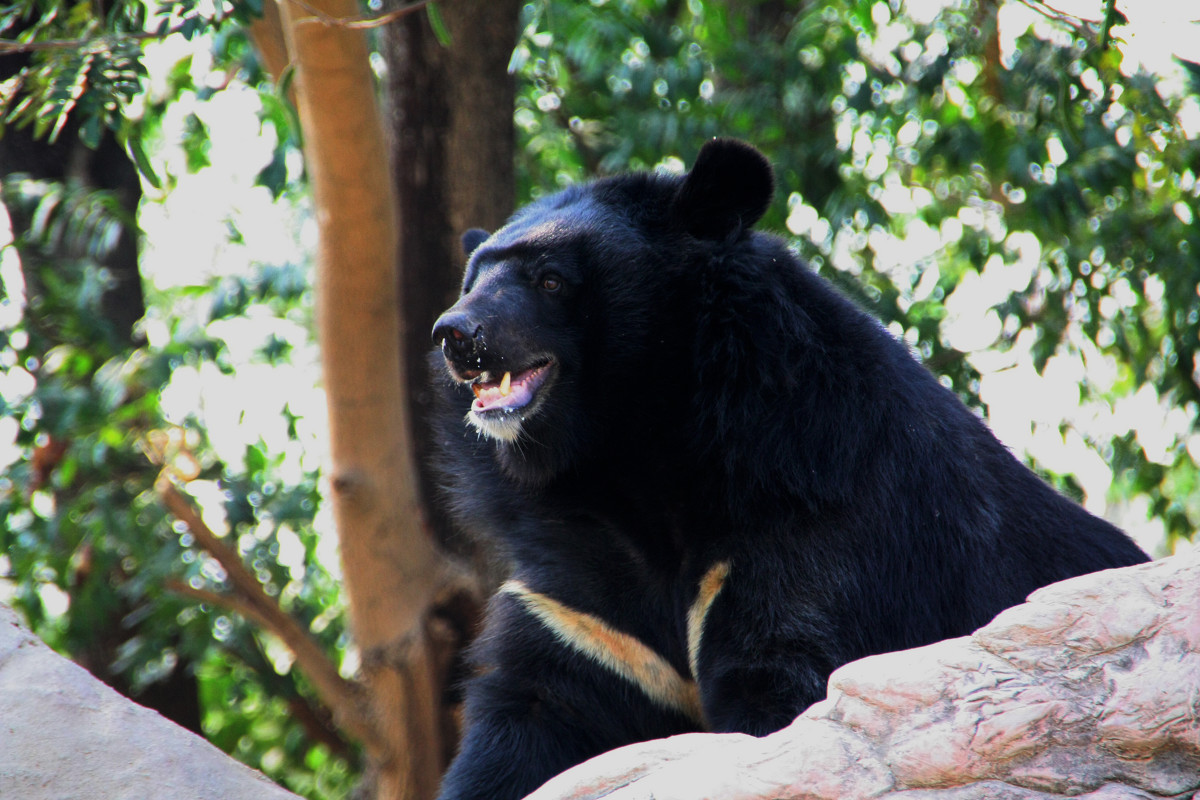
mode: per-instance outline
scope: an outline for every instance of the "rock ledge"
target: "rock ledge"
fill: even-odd
[[[844,666],[831,676],[828,696],[781,732],[759,739],[741,735],[694,734],[635,745],[602,755],[550,781],[528,800],[654,799],[659,800],[757,800],[764,797],[797,800],[1042,800],[1071,797],[1092,800],[1191,798],[1200,790],[1200,558],[1199,550],[1152,563],[1080,577],[1041,589],[972,635],[912,650],[872,657]]]

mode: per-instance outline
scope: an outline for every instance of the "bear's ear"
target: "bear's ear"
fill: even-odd
[[[461,244],[465,257],[469,258],[472,254],[482,243],[488,239],[490,235],[487,231],[477,228],[472,228],[463,233],[461,237]]]
[[[765,156],[748,144],[732,139],[712,139],[702,147],[692,168],[673,200],[672,213],[675,223],[697,238],[714,240],[723,239],[738,228],[747,229],[759,220],[766,211],[773,197],[774,181],[772,169]]]

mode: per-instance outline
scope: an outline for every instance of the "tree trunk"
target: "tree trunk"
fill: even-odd
[[[448,573],[428,534],[418,490],[405,397],[406,356],[401,347],[398,293],[396,209],[364,32],[312,18],[312,11],[343,20],[359,13],[355,0],[323,0],[304,4],[281,3],[285,33],[296,75],[297,101],[319,230],[316,283],[319,333],[330,420],[332,501],[339,535],[353,634],[362,656],[362,672],[372,700],[367,714],[375,733],[365,744],[378,799],[427,798],[436,792],[444,747],[437,718],[442,666],[426,618]]]
[[[514,81],[506,69],[517,39],[520,2],[510,0],[481,3],[470,0],[442,0],[437,4],[451,40],[445,45],[438,41],[426,14],[407,14],[386,27],[381,47],[388,66],[389,127],[393,157],[393,178],[400,204],[400,272],[407,385],[414,438],[421,468],[428,464],[432,446],[426,422],[431,400],[425,355],[430,351],[430,333],[434,320],[457,296],[464,261],[458,238],[472,226],[494,230],[510,215],[514,200]],[[461,555],[473,555],[470,545],[455,538],[447,520],[437,512],[427,468],[422,471],[422,490],[438,540]]]

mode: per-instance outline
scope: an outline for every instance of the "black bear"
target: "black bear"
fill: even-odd
[[[1053,491],[1011,455],[986,426],[879,324],[797,260],[781,239],[751,230],[773,198],[773,172],[761,153],[738,141],[714,140],[705,145],[688,175],[633,174],[603,179],[536,200],[493,235],[474,230],[463,237],[469,256],[460,298],[435,324],[442,407],[436,421],[447,502],[463,527],[500,542],[513,574],[494,598],[470,657],[474,672],[466,684],[464,740],[442,786],[444,800],[519,798],[564,769],[620,745],[690,731],[736,731],[759,735],[781,728],[824,694],[830,671],[854,659],[967,634],[1038,587],[1075,575],[1144,561],[1147,557],[1121,532]]]

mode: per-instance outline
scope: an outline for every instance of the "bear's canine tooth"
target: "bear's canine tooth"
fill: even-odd
[[[511,392],[511,372],[506,371],[501,380],[499,389],[502,396],[508,396]]]
[[[477,398],[482,394],[482,390],[481,386],[477,383],[473,383],[471,386],[474,393]]]

